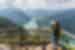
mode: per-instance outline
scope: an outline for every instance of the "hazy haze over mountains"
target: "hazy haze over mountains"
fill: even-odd
[[[0,10],[0,16],[4,16],[6,17],[15,23],[17,23],[17,24],[24,24],[32,20],[32,18],[34,18],[35,16],[36,20],[37,20],[37,23],[39,26],[49,26],[50,25],[50,20],[56,19],[55,20],[59,20],[61,24],[61,26],[65,29],[71,32],[75,33],[74,29],[75,30],[75,27],[74,28],[75,24],[74,24],[75,17],[74,16],[75,16],[74,12],[75,13],[75,9],[67,9],[67,10],[41,10],[41,9],[38,9],[38,10],[26,10],[26,11],[20,10],[20,9],[10,8],[10,9]],[[41,19],[38,18],[38,16],[41,17]],[[41,20],[41,19],[43,19]]]

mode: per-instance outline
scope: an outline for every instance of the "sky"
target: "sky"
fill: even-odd
[[[0,0],[0,9],[7,8],[20,8],[25,10],[26,9],[35,9],[39,8],[46,9],[58,9],[71,8],[75,8],[75,0]]]
[[[67,8],[75,8],[75,0],[69,0],[67,1],[65,0],[64,7]]]

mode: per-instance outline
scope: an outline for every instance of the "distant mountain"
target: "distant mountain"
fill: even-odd
[[[47,10],[39,9],[37,10],[26,10],[26,14],[30,16],[32,16],[32,18],[35,18],[37,23],[40,27],[45,26],[50,26],[50,22],[53,18],[54,20],[54,14],[55,16],[56,12],[60,12],[56,10]]]
[[[18,9],[12,8],[8,8],[10,9],[0,10],[0,16],[4,16],[8,18],[10,20],[14,22],[12,23],[20,24],[18,25],[24,24],[30,21],[31,21],[32,18],[36,18],[37,23],[40,27],[43,26],[48,26],[49,28],[50,24],[50,21],[53,20],[59,20],[60,23],[62,27],[66,30],[70,32],[75,33],[75,22],[74,24],[75,20],[75,9],[61,10],[40,10],[42,9],[34,10],[25,10],[25,11]],[[40,19],[40,17],[41,17],[41,18]]]
[[[25,11],[19,10],[21,9],[11,8],[7,8],[9,9],[0,10],[0,16],[2,16],[7,17],[7,18],[15,23],[20,25],[28,22],[30,19],[24,12]]]
[[[69,9],[65,10],[56,11],[52,10],[38,10],[30,11],[30,13],[28,13],[32,16],[35,16],[37,21],[37,24],[39,24],[39,26],[49,26],[50,25],[50,21],[53,20],[59,20],[60,23],[63,28],[68,31],[72,33],[75,33],[75,9]],[[39,17],[43,16],[43,17],[39,19],[36,17],[40,16]]]
[[[10,26],[15,25],[16,27],[15,23],[14,23],[7,18],[6,18],[2,16],[0,16],[0,28],[5,28],[3,27],[8,28],[8,26]]]
[[[75,33],[75,9],[67,9],[69,10],[64,10],[62,14],[61,12],[58,14],[54,16],[60,21],[60,22],[63,28],[68,31],[72,33]],[[62,16],[62,20],[61,18]]]
[[[20,25],[23,24],[24,24],[31,20],[31,18],[35,17],[41,17],[42,15],[43,19],[44,20],[40,20],[37,18],[37,22],[39,26],[45,25],[44,26],[46,25],[49,26],[48,22],[49,24],[49,21],[54,17],[50,17],[53,16],[55,14],[57,14],[55,13],[59,11],[51,10],[44,10],[40,9],[36,10],[27,10],[23,11],[23,10],[16,8],[18,9],[14,8],[7,8],[9,9],[0,10],[0,16],[5,16],[6,17],[15,23]]]
[[[34,10],[36,9],[32,10],[25,10],[25,14],[30,15],[28,16],[36,17],[41,16],[39,17],[44,16],[42,17],[53,16],[54,14],[58,14],[56,13],[62,10],[51,10],[39,9]]]

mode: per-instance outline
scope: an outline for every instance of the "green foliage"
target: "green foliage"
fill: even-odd
[[[40,33],[36,32],[38,33],[34,33],[32,36],[32,44],[38,45],[48,43],[48,39],[44,40],[42,39]]]
[[[40,42],[40,35],[36,34],[32,36],[32,41],[33,43],[37,43]]]
[[[4,27],[9,26],[7,25],[12,23],[8,18],[0,16],[0,27]]]

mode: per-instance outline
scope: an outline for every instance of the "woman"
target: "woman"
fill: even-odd
[[[53,50],[57,50],[58,45],[59,46],[60,34],[61,36],[60,29],[60,23],[58,21],[54,21],[56,22],[54,23],[52,29],[53,27],[53,31],[54,41],[55,47],[54,45],[55,49]],[[56,46],[57,46],[57,47],[56,48]]]

